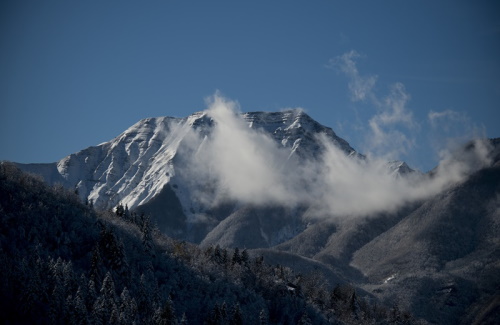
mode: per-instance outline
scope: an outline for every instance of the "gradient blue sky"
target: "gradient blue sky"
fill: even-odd
[[[462,141],[477,134],[492,137],[500,137],[500,6],[497,1],[411,1],[122,1],[31,1],[3,0],[0,4],[0,159],[21,162],[53,162],[79,150],[111,139],[142,118],[167,115],[182,117],[206,108],[205,98],[218,90],[225,96],[239,102],[242,111],[273,111],[291,107],[301,107],[316,120],[332,128],[358,150],[405,160],[411,165],[426,171],[437,163],[439,150],[456,141]]]

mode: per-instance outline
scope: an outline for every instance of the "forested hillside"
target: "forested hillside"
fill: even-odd
[[[252,256],[245,250],[231,250],[210,246],[202,249],[192,244],[176,241],[161,234],[146,215],[138,215],[121,206],[115,211],[95,211],[90,202],[80,202],[78,195],[59,186],[49,187],[38,177],[23,173],[12,164],[0,163],[0,275],[0,319],[7,324],[224,324],[309,324],[415,323],[414,319],[396,306],[387,308],[359,296],[354,287],[344,283],[331,283],[315,274],[298,274],[281,265],[268,265],[261,256]]]

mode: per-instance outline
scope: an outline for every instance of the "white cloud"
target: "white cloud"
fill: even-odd
[[[262,205],[273,204],[281,204],[290,207],[300,204],[310,206],[312,215],[319,217],[333,216],[340,217],[369,216],[379,212],[392,211],[412,201],[435,195],[451,184],[460,181],[473,171],[487,163],[487,149],[483,143],[477,141],[473,148],[454,155],[450,154],[443,156],[443,160],[432,177],[419,174],[408,178],[394,177],[387,167],[387,160],[373,156],[364,159],[348,156],[325,137],[319,138],[325,149],[323,156],[318,160],[302,161],[289,159],[289,150],[278,146],[274,140],[264,133],[249,127],[242,118],[237,104],[216,94],[209,100],[206,114],[214,121],[214,128],[206,137],[194,131],[192,135],[186,138],[192,153],[181,167],[189,171],[188,175],[197,182],[192,186],[202,190],[195,194],[205,196],[195,198],[209,205],[217,202],[222,199],[233,199],[243,203]],[[392,123],[396,121],[412,121],[403,110],[397,110],[404,106],[404,95],[400,101],[391,102],[394,112],[386,118],[380,118],[380,123]]]
[[[485,131],[484,127],[474,124],[469,117],[465,113],[459,112],[449,109],[441,111],[430,111],[428,114],[428,122],[430,126],[429,138],[430,144],[438,154],[440,158],[446,157],[448,150],[453,150],[471,139],[481,138],[485,138]]]
[[[383,101],[378,101],[379,105],[379,112],[371,117],[368,122],[371,133],[367,135],[365,147],[369,153],[375,154],[381,156],[385,156],[389,159],[397,159],[401,155],[407,154],[409,149],[413,148],[415,140],[411,133],[418,128],[418,124],[414,120],[412,112],[406,107],[410,97],[406,91],[404,85],[400,83],[393,84],[389,94]]]
[[[195,157],[186,159],[188,165],[182,166],[184,174],[191,175],[206,183],[216,183],[217,191],[209,193],[202,191],[195,193],[201,201],[214,203],[222,199],[234,199],[239,201],[260,204],[271,201],[285,203],[288,199],[286,177],[284,177],[284,165],[287,161],[289,153],[279,148],[275,142],[264,134],[249,128],[245,121],[241,117],[237,103],[224,98],[217,93],[207,100],[208,108],[205,113],[212,119],[215,126],[211,133],[202,139],[199,134],[191,134],[185,144],[192,149],[187,152],[197,152]]]
[[[377,80],[377,76],[361,76],[357,68],[355,60],[361,57],[359,53],[353,50],[349,51],[340,56],[330,59],[328,67],[330,68],[337,69],[344,73],[349,79],[348,85],[351,95],[351,99],[354,101],[366,101],[372,94],[372,90],[375,85]]]
[[[212,97],[207,113],[217,123],[206,152],[213,171],[218,176],[222,186],[228,188],[232,197],[239,200],[246,200],[250,198],[257,203],[269,200],[283,201],[286,195],[284,185],[281,179],[281,169],[286,160],[287,156],[285,152],[279,149],[274,141],[263,134],[256,132],[247,126],[238,113],[236,104],[217,95]]]
[[[348,82],[351,98],[354,102],[359,101],[369,102],[376,111],[372,117],[367,121],[369,133],[365,136],[366,141],[362,148],[365,153],[387,156],[388,159],[398,159],[398,156],[405,154],[413,147],[415,140],[411,133],[419,127],[415,121],[412,113],[407,106],[410,96],[402,83],[396,83],[391,86],[389,93],[386,97],[382,97],[376,94],[374,90],[377,79],[377,76],[362,76],[359,72],[355,61],[362,56],[357,52],[352,50],[330,60],[329,67],[337,69],[344,73],[349,80]]]
[[[432,126],[435,127],[437,124],[439,120],[444,119],[459,120],[464,118],[465,117],[461,114],[455,111],[449,109],[444,111],[439,112],[433,111],[429,111],[428,116],[428,118]]]

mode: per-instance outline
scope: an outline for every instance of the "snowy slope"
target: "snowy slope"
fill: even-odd
[[[66,182],[66,187],[75,187],[79,192],[81,196],[93,201],[95,206],[101,208],[110,208],[121,202],[133,208],[149,200],[159,194],[174,172],[172,160],[182,139],[198,120],[203,119],[204,113],[197,113],[182,119],[166,117],[143,119],[112,140],[95,147],[91,147],[66,157],[57,163],[57,169]]]

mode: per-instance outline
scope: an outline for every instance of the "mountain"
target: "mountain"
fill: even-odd
[[[224,202],[216,206],[202,204],[193,198],[193,188],[201,188],[200,182],[193,184],[193,175],[181,169],[193,159],[194,151],[199,150],[206,138],[212,134],[215,127],[214,119],[206,111],[193,114],[185,118],[162,117],[143,119],[112,140],[70,155],[53,164],[16,164],[22,170],[40,175],[50,184],[61,183],[64,187],[77,190],[82,199],[92,201],[94,206],[100,209],[112,209],[120,203],[132,210],[148,213],[155,216],[155,220],[164,232],[176,237],[198,242],[202,240],[207,233],[207,228],[213,228],[225,217],[236,211],[231,206],[230,202]],[[279,112],[257,112],[245,113],[240,116],[248,128],[264,134],[275,142],[276,147],[287,153],[288,158],[293,157],[300,160],[311,159],[318,159],[324,149],[318,135],[324,136],[347,155],[360,156],[347,142],[336,135],[332,129],[319,124],[301,110],[296,109]],[[205,224],[191,221],[205,219]]]
[[[500,270],[499,214],[500,172],[500,140],[478,141],[469,143],[452,154],[427,175],[415,171],[402,161],[381,162],[357,153],[347,142],[300,110],[289,110],[280,112],[255,112],[240,114],[202,111],[183,118],[160,117],[142,120],[111,141],[80,151],[52,164],[16,164],[20,169],[41,175],[50,184],[58,183],[77,192],[83,201],[92,201],[97,210],[109,210],[121,204],[137,215],[151,216],[161,232],[173,238],[197,244],[202,249],[246,248],[251,255],[262,256],[267,263],[280,265],[323,278],[327,288],[343,283],[354,283],[360,296],[408,310],[428,323],[445,324],[470,323],[495,323],[500,317],[500,285],[497,275]]]

